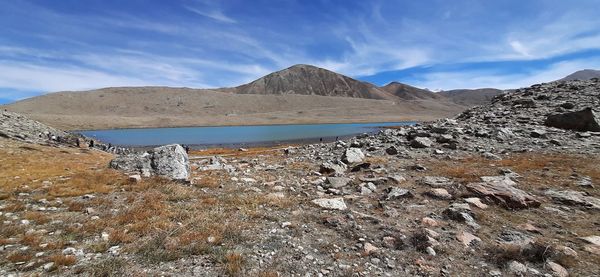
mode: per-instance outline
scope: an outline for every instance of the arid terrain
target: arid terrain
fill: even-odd
[[[404,85],[400,88],[393,84],[381,88],[320,68],[304,65],[298,65],[273,73],[248,84],[233,88],[217,89],[202,89],[155,87],[130,87],[108,88],[84,92],[59,92],[31,98],[0,107],[23,114],[52,126],[68,130],[157,127],[206,126],[274,124],[386,122],[411,121],[423,121],[452,116],[473,105],[490,100],[480,96],[471,98],[471,102],[455,101],[452,93],[441,96],[429,91]],[[501,93],[497,89],[494,95]]]
[[[128,276],[151,275],[192,276],[596,276],[600,270],[600,129],[598,113],[600,79],[588,81],[559,82],[537,85],[496,97],[487,105],[470,109],[455,117],[329,143],[253,149],[215,149],[190,152],[189,168],[182,166],[190,182],[173,181],[156,176],[146,178],[142,169],[123,172],[107,166],[118,156],[93,148],[79,147],[37,134],[54,130],[9,113],[3,113],[0,153],[0,275],[37,275]],[[118,157],[124,162],[149,155],[131,154]]]

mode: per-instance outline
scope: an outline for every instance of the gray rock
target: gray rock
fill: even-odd
[[[324,162],[325,163],[321,164],[319,172],[325,174],[332,174],[343,175],[348,167],[346,165],[342,163]]]
[[[452,186],[454,183],[449,179],[445,177],[433,176],[426,176],[419,180],[419,184],[425,185],[436,188],[440,188]]]
[[[520,209],[534,207],[539,207],[542,203],[532,195],[513,186],[514,182],[505,176],[499,176],[498,178],[488,179],[488,182],[478,183],[473,183],[466,185],[466,188],[480,197],[490,199],[508,209]]]
[[[410,146],[414,148],[427,148],[432,146],[433,144],[433,143],[429,138],[425,137],[416,137],[410,142]]]
[[[339,210],[346,210],[347,208],[343,198],[321,198],[313,200],[311,202],[321,207],[326,209]]]
[[[175,144],[154,148],[151,152],[152,157],[151,164],[155,174],[161,176],[167,177],[176,180],[188,180],[190,175],[190,168],[188,156],[184,148],[181,145]]]
[[[571,112],[559,114],[551,115],[546,118],[545,124],[548,126],[554,127],[562,129],[567,129],[581,131],[585,131],[600,132],[600,118],[596,114],[591,108],[587,108],[580,111]]]
[[[386,200],[394,200],[404,198],[411,198],[414,196],[413,195],[409,190],[396,187],[390,187],[385,190],[386,194],[384,198]]]
[[[114,159],[110,163],[110,167],[130,173],[140,173],[143,177],[148,177],[152,175],[156,175],[165,177],[176,180],[189,180],[190,168],[187,152],[180,145],[175,144],[158,147],[146,153],[140,154],[135,154],[121,155]]]
[[[361,150],[362,149],[356,148],[350,148],[345,151],[345,152],[342,158],[343,161],[350,164],[355,163],[360,163],[364,160],[365,156]]]
[[[453,220],[466,223],[468,225],[476,229],[480,227],[475,221],[473,217],[472,211],[469,206],[469,204],[457,203],[453,203],[446,209],[443,212],[444,215]]]
[[[426,192],[425,194],[431,197],[439,199],[448,200],[449,200],[453,198],[451,194],[445,189],[441,188],[435,188]]]
[[[340,188],[346,186],[351,180],[350,178],[344,177],[327,177],[326,182],[325,184],[329,186],[326,187],[331,188]]]
[[[398,154],[398,150],[393,146],[388,147],[386,150],[385,150],[388,155],[396,155]]]
[[[151,155],[147,153],[142,154],[135,154],[121,155],[112,160],[109,165],[112,168],[123,171],[133,173],[139,173],[145,177],[150,177],[153,171],[151,165]]]
[[[527,274],[528,270],[527,266],[519,262],[515,261],[512,261],[507,264],[507,268],[508,272],[517,276],[523,276]]]
[[[545,138],[547,137],[546,133],[547,135],[546,131],[539,129],[535,129],[530,132],[530,136],[534,138]]]
[[[586,192],[582,192],[570,190],[558,191],[553,190],[549,190],[544,193],[555,201],[567,205],[580,206],[596,210],[600,210],[600,199],[590,196]]]
[[[549,262],[546,262],[546,268],[550,269],[550,272],[551,270],[553,276],[560,277],[568,277],[569,275],[568,271],[563,267],[559,264],[551,261],[547,261]]]

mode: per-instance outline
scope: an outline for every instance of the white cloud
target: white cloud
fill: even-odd
[[[207,17],[220,22],[233,24],[238,22],[236,20],[232,18],[225,15],[222,11],[214,9],[208,10],[203,10],[199,8],[189,7],[190,6],[185,6],[186,9],[192,12],[202,16]]]
[[[0,79],[0,87],[11,88],[16,88],[22,90],[45,91],[80,90],[84,90],[112,86],[135,86],[148,85],[154,83],[150,80],[144,80],[109,74],[98,71],[75,67],[61,67],[61,69],[54,67],[47,66],[25,65],[20,63],[16,63],[3,61],[0,65],[0,71],[3,75]]]
[[[553,81],[560,79],[576,71],[587,68],[596,68],[600,63],[600,58],[595,58],[591,59],[566,61],[555,63],[544,69],[521,73],[502,73],[492,70],[478,70],[458,72],[444,72],[426,73],[422,76],[423,80],[409,83],[416,86],[425,88],[446,90],[455,89],[494,88],[503,89],[511,89],[530,86],[537,83],[541,83]]]
[[[514,51],[521,55],[525,57],[530,57],[530,55],[527,49],[520,41],[514,40],[509,42],[510,46],[512,47]]]

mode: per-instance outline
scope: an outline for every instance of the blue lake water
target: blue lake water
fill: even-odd
[[[341,138],[363,133],[370,133],[378,131],[383,127],[389,126],[412,125],[416,122],[387,122],[385,123],[326,124],[282,125],[232,126],[210,127],[151,128],[80,131],[83,135],[116,145],[138,147],[160,145],[175,143],[197,146],[212,145],[234,145],[273,144],[298,141],[306,142],[323,140],[328,141],[337,137]]]

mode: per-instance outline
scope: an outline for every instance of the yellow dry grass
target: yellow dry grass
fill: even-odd
[[[94,192],[105,193],[110,192],[115,184],[123,180],[123,176],[116,171],[107,169],[107,165],[113,156],[107,153],[92,150],[71,148],[59,148],[35,145],[0,139],[0,144],[5,147],[0,147],[0,195],[6,195],[10,196],[20,192],[28,193],[37,190],[43,191],[47,199],[52,199],[56,197],[76,196]]]

